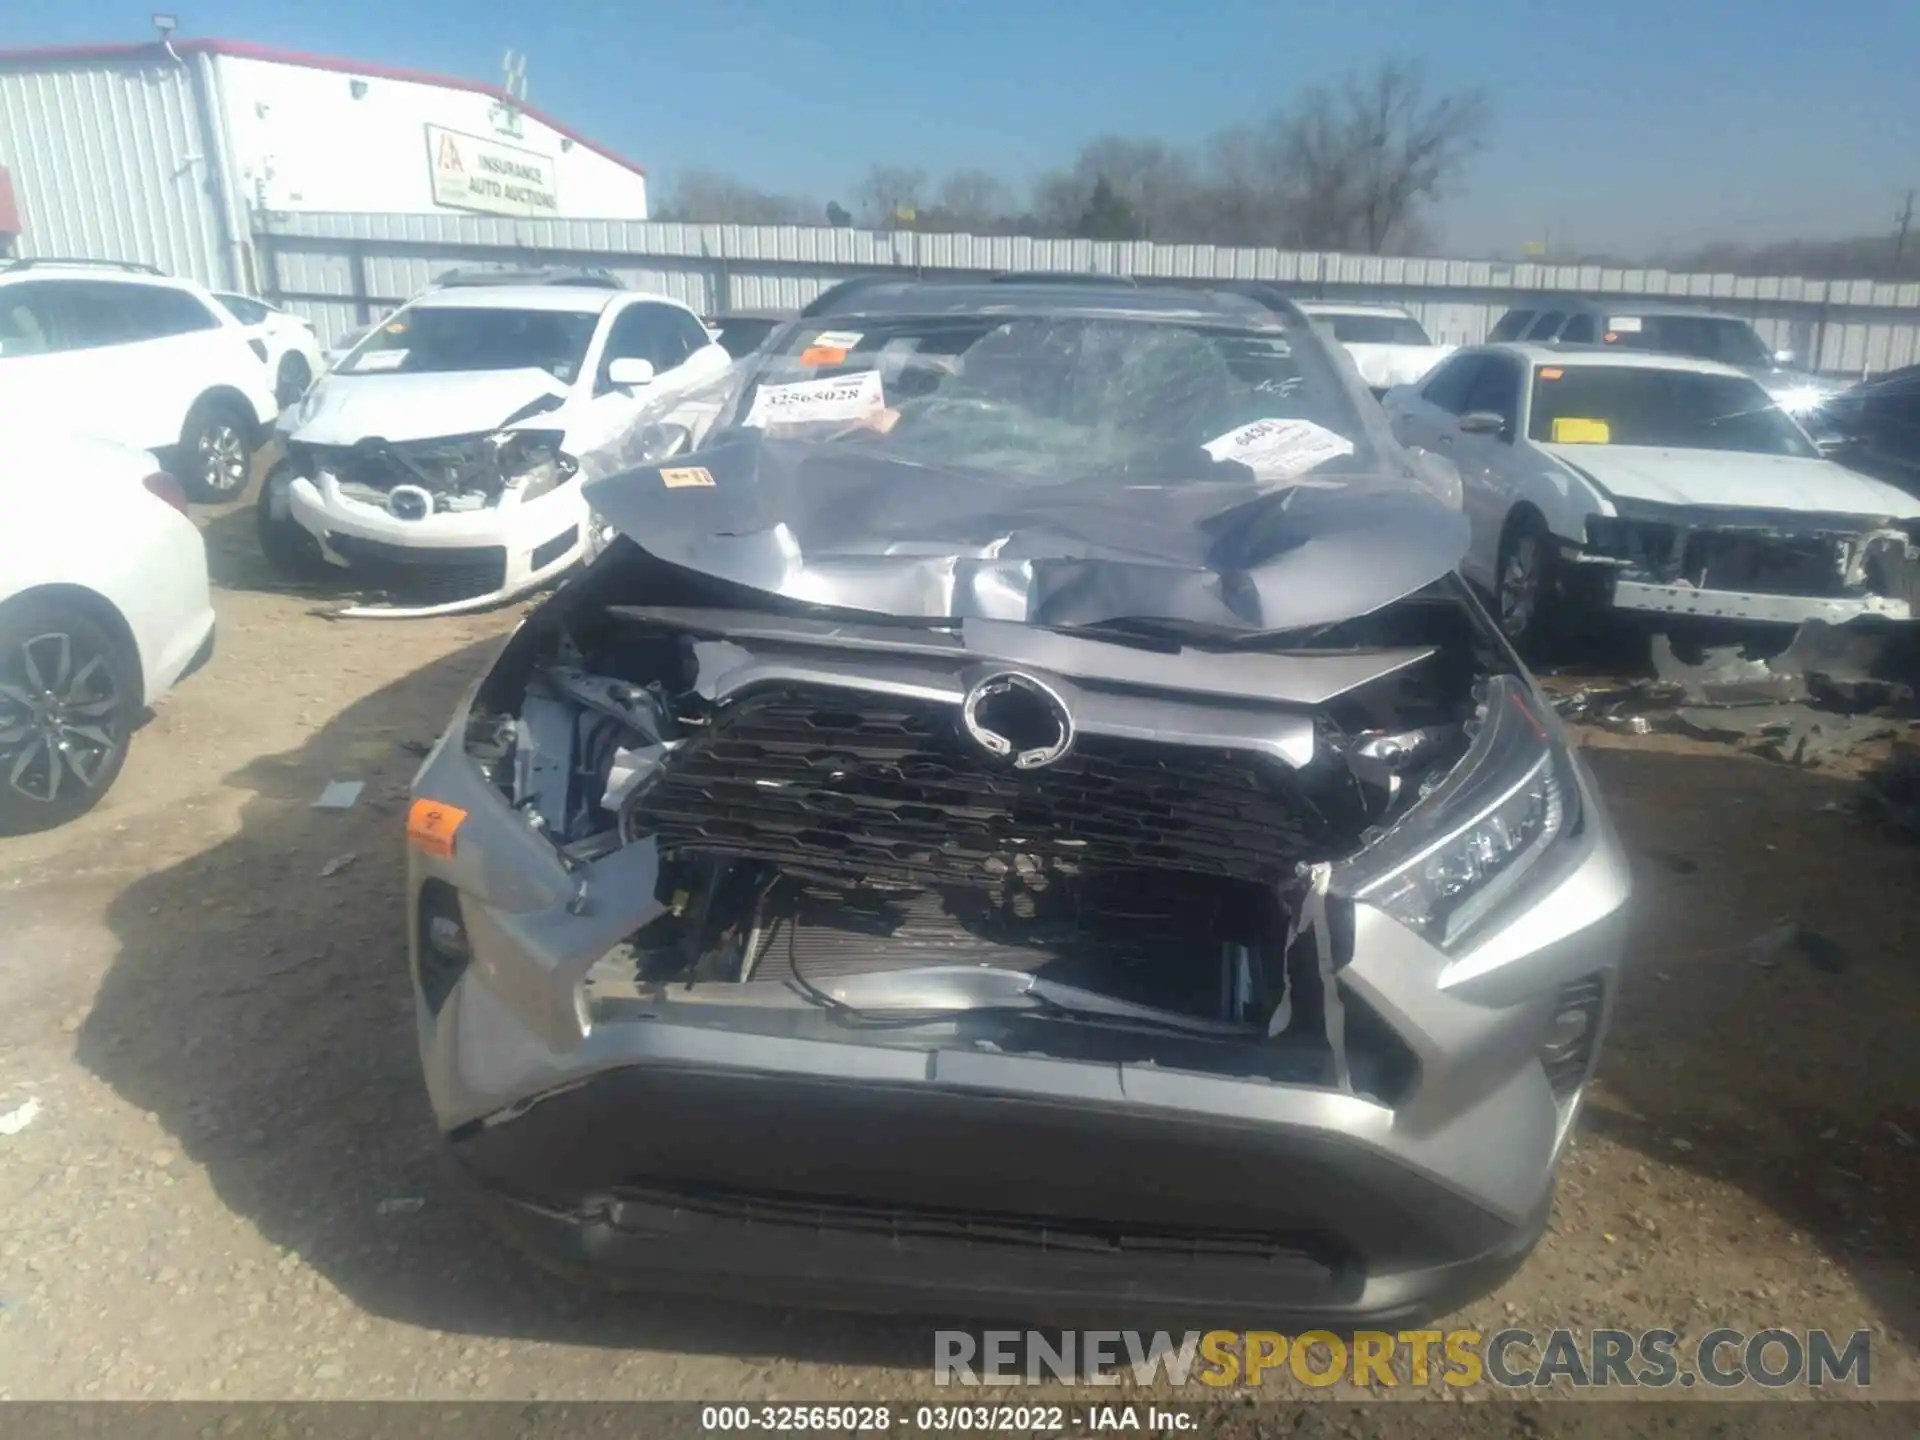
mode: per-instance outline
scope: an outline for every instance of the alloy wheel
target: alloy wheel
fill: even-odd
[[[208,490],[222,494],[230,494],[244,488],[247,479],[248,457],[244,438],[233,424],[224,420],[214,420],[200,432],[196,447],[201,476]]]
[[[1509,637],[1524,634],[1532,623],[1538,606],[1541,581],[1540,551],[1537,539],[1532,534],[1519,534],[1512,539],[1500,578],[1499,608],[1501,626]]]
[[[37,803],[51,804],[74,784],[91,791],[109,774],[119,739],[115,717],[122,699],[107,655],[89,651],[66,633],[50,632],[29,637],[0,662],[0,778],[11,790]]]

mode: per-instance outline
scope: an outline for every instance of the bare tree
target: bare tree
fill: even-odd
[[[1009,213],[1013,208],[1011,190],[992,173],[979,169],[962,169],[947,176],[938,187],[936,204],[921,215],[920,229],[948,229],[961,232],[987,234],[996,233],[1007,227]]]
[[[1080,218],[1088,213],[1096,188],[1104,182],[1112,196],[1103,198],[1102,213],[1111,213],[1111,201],[1121,201],[1147,239],[1179,238],[1198,187],[1193,158],[1161,141],[1106,135],[1084,144],[1070,168],[1045,175],[1035,186],[1034,209],[1041,222],[1052,234],[1075,235]]]
[[[1315,87],[1269,122],[1270,145],[1287,193],[1294,243],[1316,248],[1362,249],[1377,254],[1401,238],[1421,207],[1449,194],[1466,163],[1483,148],[1492,120],[1486,94],[1477,90],[1430,97],[1420,68],[1407,62],[1388,61],[1367,72],[1350,74],[1336,88]]]
[[[855,192],[863,222],[871,228],[911,228],[919,207],[921,192],[926,182],[926,171],[916,168],[875,164]]]
[[[705,223],[780,224],[813,223],[820,210],[810,201],[764,192],[713,171],[691,169],[678,177],[665,203],[656,208],[655,219]]]

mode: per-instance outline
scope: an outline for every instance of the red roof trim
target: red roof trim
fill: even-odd
[[[611,161],[644,177],[646,169],[535,107],[509,98],[499,85],[386,65],[365,63],[246,42],[212,38],[174,40],[174,53],[220,55],[466,91],[516,105],[525,115]],[[159,57],[163,52],[158,41],[144,44],[102,44],[0,50],[0,65]]]

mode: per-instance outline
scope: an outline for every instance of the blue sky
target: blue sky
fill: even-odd
[[[481,78],[496,77],[505,47],[526,51],[531,102],[643,163],[658,188],[684,168],[717,168],[764,188],[846,198],[869,163],[913,164],[934,173],[974,164],[1023,182],[1103,131],[1196,142],[1221,126],[1257,118],[1305,85],[1393,53],[1424,59],[1434,82],[1489,85],[1498,109],[1494,143],[1437,217],[1447,249],[1511,255],[1524,241],[1548,238],[1599,247],[1650,248],[1734,236],[1758,239],[1890,231],[1903,188],[1920,182],[1920,7],[1909,0],[1578,0],[1574,1],[1217,0],[1205,8],[1163,0],[835,0],[822,3],[716,0],[174,0],[183,35],[215,35]],[[153,5],[65,0],[55,7],[0,6],[0,46],[147,39]]]

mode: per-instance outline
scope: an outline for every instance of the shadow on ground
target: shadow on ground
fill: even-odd
[[[469,646],[346,709],[300,750],[257,760],[228,779],[251,791],[238,833],[203,853],[131,884],[107,911],[120,950],[77,1037],[78,1060],[133,1104],[152,1112],[210,1177],[222,1201],[373,1314],[445,1331],[592,1345],[924,1367],[930,1353],[926,1329],[859,1317],[808,1316],[715,1303],[600,1293],[551,1278],[506,1249],[490,1226],[467,1212],[445,1173],[419,1075],[402,934],[402,795],[419,758],[406,745],[431,740],[497,642]],[[309,808],[324,779],[347,772],[370,779],[361,803],[345,814]],[[418,1213],[380,1213],[380,1201],[425,1199]]]
[[[230,779],[253,791],[237,834],[199,855],[135,882],[109,908],[120,951],[78,1036],[78,1059],[131,1103],[154,1114],[211,1177],[223,1202],[275,1244],[294,1251],[368,1312],[444,1331],[595,1345],[924,1368],[929,1342],[923,1325],[602,1294],[552,1280],[511,1254],[458,1203],[443,1171],[418,1074],[401,932],[401,811],[415,743],[432,738],[490,647],[478,643],[350,706],[299,750],[255,761]],[[1857,1276],[1897,1329],[1909,1328],[1916,1243],[1909,1204],[1920,1183],[1920,1097],[1920,979],[1912,939],[1920,930],[1919,852],[1821,804],[1848,794],[1846,785],[1746,759],[1612,748],[1592,755],[1641,875],[1634,955],[1604,1076],[1609,1104],[1593,1108],[1587,1125],[1633,1148],[1731,1182],[1791,1222]],[[1747,941],[1786,918],[1831,938],[1843,957],[1837,974],[1790,950],[1765,970],[1748,961]],[[362,804],[345,814],[312,811],[307,803],[349,755],[372,783]],[[382,1213],[382,1200],[425,1200],[416,1213]]]

